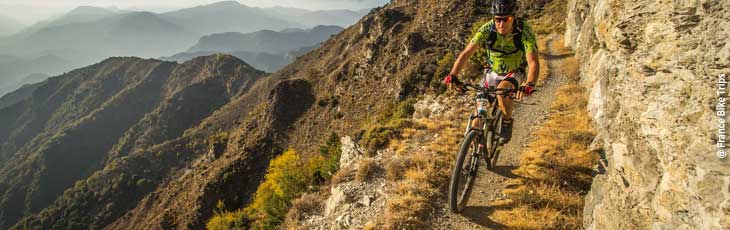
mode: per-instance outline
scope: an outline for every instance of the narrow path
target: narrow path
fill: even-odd
[[[556,55],[557,51],[553,50],[552,45],[557,36],[552,34],[547,38],[546,45],[542,49],[547,51],[545,59],[549,63],[540,63],[548,67],[549,71],[547,79],[543,81],[537,92],[522,101],[515,104],[513,135],[511,142],[503,146],[496,168],[492,171],[487,170],[484,161],[480,161],[481,165],[469,203],[462,214],[454,214],[447,210],[446,200],[444,203],[444,208],[434,215],[440,217],[435,219],[434,229],[504,229],[500,224],[491,221],[488,217],[492,212],[501,207],[489,207],[489,203],[507,198],[500,192],[509,186],[507,180],[518,177],[510,171],[518,167],[520,154],[531,140],[532,132],[549,117],[549,108],[555,98],[555,93],[558,87],[564,83],[564,77],[554,71],[560,64],[564,56]]]

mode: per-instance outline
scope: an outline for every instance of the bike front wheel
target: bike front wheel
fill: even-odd
[[[471,130],[466,135],[460,147],[453,171],[449,188],[449,207],[452,212],[459,213],[466,207],[475,180],[477,175],[479,151],[480,145],[483,146],[482,136],[481,131]]]

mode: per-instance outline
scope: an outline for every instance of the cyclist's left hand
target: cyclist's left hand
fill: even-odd
[[[526,96],[530,96],[534,90],[534,83],[532,84],[527,84],[527,83],[520,86],[520,87],[517,94],[517,100],[521,100]]]

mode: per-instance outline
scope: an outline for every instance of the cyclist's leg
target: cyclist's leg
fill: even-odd
[[[513,107],[513,100],[508,96],[503,96],[499,95],[497,99],[501,110],[503,111],[505,115],[504,119],[509,121],[512,117]],[[515,89],[519,86],[519,82],[514,78],[507,78],[507,79],[500,81],[497,87],[498,88],[510,88]]]
[[[501,129],[500,134],[500,142],[504,144],[505,143],[509,142],[512,136],[512,129],[513,123],[512,119],[513,107],[513,101],[509,95],[501,96],[501,94],[498,98],[500,108],[504,113],[504,117],[502,121]],[[498,88],[508,88],[506,89],[515,88],[519,87],[519,82],[513,77],[508,78],[499,83]]]

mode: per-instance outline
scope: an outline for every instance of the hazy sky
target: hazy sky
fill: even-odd
[[[84,5],[106,7],[117,7],[121,9],[126,9],[145,10],[155,12],[161,12],[188,7],[213,3],[222,0],[0,0],[0,15],[10,17],[27,24],[33,23],[55,15],[61,14],[73,8]],[[356,10],[375,7],[386,3],[390,0],[237,0],[242,4],[253,6],[265,7],[272,6],[285,6],[309,9],[351,9]]]

